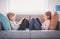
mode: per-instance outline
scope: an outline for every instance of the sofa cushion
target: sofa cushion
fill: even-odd
[[[17,14],[16,17],[16,21],[20,21],[22,18],[26,18],[26,19],[30,20],[30,16],[28,15],[21,15]]]
[[[31,39],[56,39],[60,38],[60,31],[56,30],[32,30],[31,33]]]
[[[56,11],[51,17],[51,23],[49,27],[49,30],[55,30],[57,26],[58,20],[58,15]]]
[[[8,18],[1,14],[0,15],[0,21],[2,25],[2,26],[4,29],[5,30],[11,30],[11,28]]]
[[[31,18],[38,18],[42,24],[44,21],[43,15],[42,14],[40,15],[31,15]]]
[[[4,30],[6,31],[1,31],[0,34],[0,39],[4,39],[2,38],[7,39],[30,39],[30,31],[22,30]]]
[[[26,19],[31,20],[31,18],[39,18],[39,19],[41,23],[45,21],[44,20],[42,13],[41,15],[23,15],[17,14],[16,17],[16,21],[20,21],[21,18],[28,18]]]

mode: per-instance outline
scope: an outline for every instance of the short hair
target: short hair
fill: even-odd
[[[52,12],[48,11],[44,13],[46,14],[45,15],[50,17],[48,19],[52,20],[51,19],[51,13]]]
[[[10,21],[10,18],[8,17],[11,17],[15,15],[13,12],[9,12],[7,15],[7,16]]]

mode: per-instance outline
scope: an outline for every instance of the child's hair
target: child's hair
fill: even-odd
[[[10,18],[8,17],[11,17],[15,15],[14,13],[10,12],[7,14],[7,16],[10,21]]]
[[[49,18],[51,21],[51,13],[52,12],[48,11],[44,14],[47,16],[49,16],[48,20]]]

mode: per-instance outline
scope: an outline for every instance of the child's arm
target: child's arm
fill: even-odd
[[[48,29],[50,22],[47,22],[42,24],[43,29],[48,30]]]
[[[46,26],[43,22],[42,24],[42,29],[45,30],[45,26]]]
[[[23,18],[18,22],[17,23],[19,26],[22,22],[24,18]]]

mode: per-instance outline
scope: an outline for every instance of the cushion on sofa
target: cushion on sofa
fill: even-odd
[[[0,39],[30,39],[30,31],[22,30],[4,30],[6,31],[1,31],[0,34]]]
[[[1,14],[0,15],[0,21],[2,24],[1,28],[2,26],[4,29],[5,30],[11,30],[11,28],[8,18]]]
[[[58,20],[58,15],[56,11],[51,17],[51,23],[49,27],[49,30],[55,30],[57,26]]]
[[[28,15],[23,15],[17,14],[16,17],[16,21],[20,21],[22,18],[26,18],[26,19],[30,20],[30,16]]]

